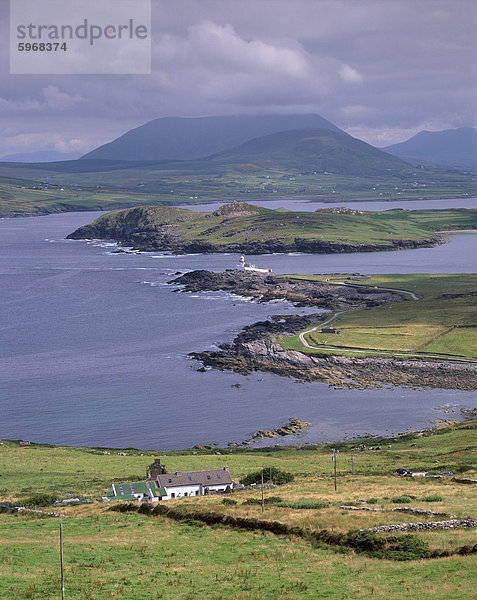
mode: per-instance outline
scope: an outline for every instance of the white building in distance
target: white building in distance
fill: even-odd
[[[162,500],[166,500],[190,496],[201,496],[213,491],[227,492],[232,490],[233,482],[227,466],[225,466],[221,469],[217,469],[189,472],[183,472],[177,471],[174,473],[158,474],[156,479],[158,486],[166,491],[166,496],[161,497]]]

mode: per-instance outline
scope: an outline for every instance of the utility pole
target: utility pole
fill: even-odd
[[[60,554],[61,576],[61,588],[62,600],[66,599],[65,598],[64,574],[64,569],[63,548],[63,534],[62,523],[60,523]]]
[[[351,474],[354,475],[354,463],[353,458],[354,458],[352,454],[351,459]]]
[[[262,468],[261,475],[261,491],[262,501],[261,508],[262,514],[264,511],[264,490],[263,485],[264,483],[263,470]]]
[[[270,483],[273,483],[272,478],[272,468],[270,465],[269,472],[269,477]]]
[[[337,452],[334,448],[333,451],[333,455],[332,459],[334,463],[334,489],[336,492],[337,488]]]

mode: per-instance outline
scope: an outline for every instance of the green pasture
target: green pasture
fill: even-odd
[[[330,348],[330,352],[339,354],[341,349],[346,348],[358,350],[375,349],[390,353],[402,351],[407,352],[438,353],[452,357],[476,358],[477,326],[477,310],[475,299],[477,288],[477,276],[470,274],[413,274],[409,275],[380,275],[356,281],[354,276],[303,276],[304,279],[314,279],[320,281],[349,283],[353,285],[411,291],[421,298],[417,302],[404,294],[405,300],[367,309],[347,312],[338,316],[333,322],[333,326],[339,330],[339,334],[321,333],[320,328],[305,335],[311,345]],[[310,348],[305,348],[297,335],[281,338],[280,343],[284,348],[312,352]]]
[[[48,212],[80,210],[112,210],[124,207],[144,205],[173,205],[217,201],[290,198],[311,199],[333,203],[374,200],[382,201],[432,199],[473,196],[477,194],[477,187],[474,174],[455,171],[430,169],[398,175],[368,177],[315,172],[304,172],[292,166],[263,165],[234,161],[229,164],[210,161],[167,161],[159,162],[85,161],[61,163],[26,164],[0,163],[0,214],[40,214]]]
[[[461,517],[476,515],[476,486],[459,484],[446,477],[441,479],[393,477],[396,466],[436,472],[453,469],[459,477],[477,477],[476,421],[423,432],[316,445],[257,449],[226,449],[205,451],[179,450],[168,452],[153,451],[75,448],[35,445],[21,449],[17,442],[3,441],[0,447],[0,500],[20,500],[36,492],[72,493],[93,498],[107,489],[114,480],[141,480],[149,463],[159,455],[171,471],[213,468],[227,463],[235,480],[255,469],[275,465],[294,474],[294,482],[265,491],[265,496],[279,496],[284,506],[267,503],[263,514],[260,504],[248,504],[247,498],[261,498],[260,489],[234,493],[235,504],[223,504],[221,496],[206,496],[170,501],[168,506],[276,521],[307,528],[341,532],[384,524],[433,520],[429,517],[393,511],[393,497],[408,495],[414,508],[454,514]],[[190,519],[179,523],[168,518],[110,512],[110,505],[96,503],[53,509],[64,513],[63,524],[66,598],[100,600],[112,598],[135,600],[154,598],[191,600],[198,598],[257,600],[267,599],[364,598],[416,597],[425,599],[472,598],[477,582],[472,555],[401,562],[371,558],[348,549],[327,546],[313,547],[306,539],[202,524]],[[4,514],[0,514],[0,599],[51,599],[60,597],[59,540],[59,519],[30,514]],[[432,548],[452,550],[475,543],[475,528],[444,531],[419,532],[418,536]],[[377,512],[342,510],[342,504],[380,508]],[[332,448],[337,449],[337,490],[334,490]]]

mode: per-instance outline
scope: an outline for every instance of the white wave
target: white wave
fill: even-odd
[[[115,242],[108,242],[98,241],[96,240],[92,242],[92,245],[96,247],[108,248],[109,247],[116,247],[119,245]]]

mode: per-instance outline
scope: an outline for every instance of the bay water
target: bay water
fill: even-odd
[[[443,406],[458,416],[460,407],[475,406],[474,392],[442,390],[413,390],[391,386],[370,390],[335,390],[322,383],[300,384],[289,378],[259,372],[246,376],[213,370],[198,372],[198,363],[187,358],[188,352],[214,348],[231,340],[243,326],[275,314],[305,314],[311,309],[298,309],[285,302],[259,303],[222,292],[187,294],[168,284],[178,273],[200,268],[218,271],[238,265],[238,254],[170,256],[162,253],[114,254],[114,242],[65,241],[66,235],[101,213],[65,213],[40,217],[0,220],[0,438],[73,445],[169,449],[245,440],[254,430],[277,428],[293,416],[313,423],[301,436],[279,439],[277,443],[329,441],[365,433],[388,434],[428,426],[432,419],[442,417]],[[272,268],[276,273],[316,273],[345,272],[382,273],[417,272],[475,272],[475,234],[454,234],[448,243],[437,248],[374,253],[329,255],[268,255],[249,257],[260,266]],[[314,211],[313,203],[279,202],[283,207]],[[447,206],[475,206],[475,199],[447,201]],[[390,208],[389,203],[368,203],[375,210]],[[406,208],[422,208],[414,202],[402,204]]]

